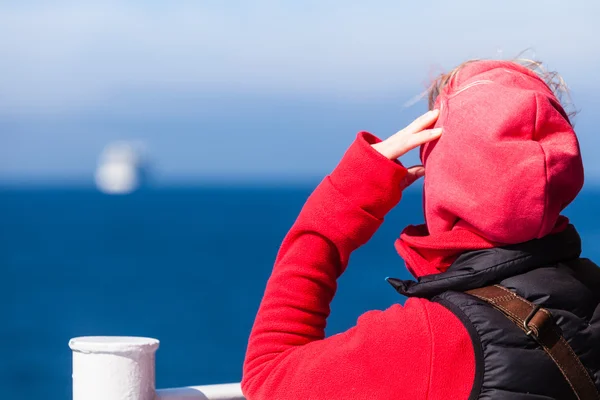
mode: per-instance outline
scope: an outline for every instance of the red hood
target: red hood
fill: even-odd
[[[503,61],[481,61],[467,64],[437,98],[436,106],[441,112],[436,126],[445,128],[442,136],[438,141],[422,146],[421,156],[426,172],[424,187],[424,207],[426,227],[408,227],[396,246],[413,273],[418,276],[444,271],[451,259],[446,257],[444,262],[430,257],[420,249],[424,241],[428,250],[445,249],[454,241],[461,241],[468,237],[466,244],[456,249],[455,256],[466,249],[518,243],[545,236],[564,223],[559,214],[577,195],[583,184],[583,168],[577,138],[565,112],[548,86],[532,71],[515,63]],[[424,264],[405,252],[410,249],[427,260]]]

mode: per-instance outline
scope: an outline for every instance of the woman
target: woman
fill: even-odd
[[[242,386],[247,399],[551,399],[600,398],[600,281],[597,267],[579,256],[582,248],[576,230],[560,212],[575,198],[583,184],[583,169],[576,134],[554,91],[531,68],[509,61],[472,61],[439,78],[430,89],[430,111],[383,142],[367,132],[360,133],[335,170],[314,190],[282,244],[249,340]],[[425,174],[424,195],[425,226],[407,226],[396,243],[396,249],[417,281],[389,280],[399,292],[409,297],[404,306],[396,304],[384,311],[370,311],[360,317],[355,328],[325,339],[324,330],[337,279],[343,273],[352,252],[371,238],[388,211],[399,202],[403,189]],[[395,159],[420,146],[422,166],[406,168]]]

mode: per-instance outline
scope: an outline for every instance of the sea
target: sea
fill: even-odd
[[[279,246],[315,185],[300,186],[256,185],[236,186],[208,186],[149,189],[122,196],[105,195],[93,189],[75,188],[0,188],[0,369],[0,397],[8,399],[64,400],[72,398],[70,338],[89,335],[126,335],[152,337],[161,340],[156,363],[157,388],[163,388],[239,381],[248,336]],[[353,254],[347,271],[341,278],[327,327],[328,336],[352,327],[360,314],[371,309],[382,309],[404,301],[384,280],[388,276],[408,278],[403,262],[394,251],[393,242],[405,225],[423,222],[420,190],[408,190],[371,241]],[[600,261],[600,213],[600,187],[588,186],[565,212],[578,229],[583,239],[585,256]]]

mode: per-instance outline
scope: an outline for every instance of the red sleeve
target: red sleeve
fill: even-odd
[[[370,147],[379,139],[363,131],[346,153],[337,168],[316,189],[307,201],[294,225],[284,240],[279,252],[250,336],[244,367],[242,386],[245,395],[249,400],[266,399],[300,399],[425,398],[430,385],[433,346],[428,311],[438,312],[441,306],[422,300],[409,300],[404,307],[396,305],[385,311],[371,311],[360,317],[356,326],[345,332],[326,339],[324,331],[331,301],[336,291],[336,281],[346,268],[351,252],[368,241],[381,224],[384,216],[401,199],[400,184],[407,171],[401,164],[389,160]],[[403,397],[398,396],[397,388],[402,388]]]

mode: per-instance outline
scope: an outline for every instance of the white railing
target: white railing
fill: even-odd
[[[73,352],[73,400],[245,400],[239,383],[200,386],[170,389],[155,390],[155,353],[159,345],[159,341],[155,339],[134,337],[82,337],[69,340],[69,345]]]
[[[245,399],[241,391],[240,383],[227,384],[211,385],[170,389],[157,390],[157,399],[162,400],[243,400]]]

